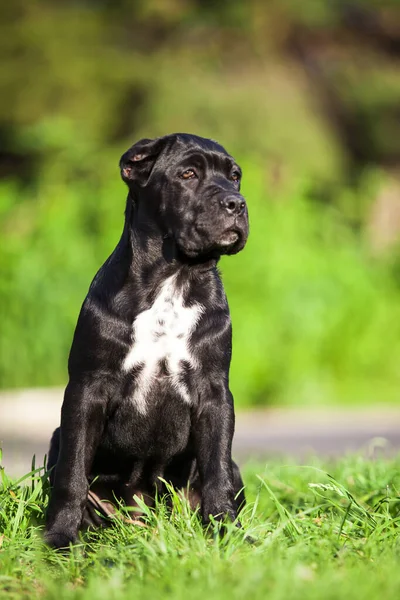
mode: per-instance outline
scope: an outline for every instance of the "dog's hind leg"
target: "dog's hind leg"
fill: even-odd
[[[113,524],[113,520],[119,518],[124,522],[128,524],[144,527],[145,523],[140,518],[142,514],[134,497],[137,496],[141,499],[149,506],[153,506],[154,500],[147,494],[143,493],[137,489],[123,485],[121,482],[114,482],[106,481],[101,476],[91,483],[83,516],[82,528],[95,527],[107,527]],[[135,514],[138,518],[123,515],[118,510],[118,504],[122,501],[128,508],[135,509]]]

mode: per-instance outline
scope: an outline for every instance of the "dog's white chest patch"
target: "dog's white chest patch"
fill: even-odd
[[[203,310],[202,304],[195,304],[189,307],[184,307],[182,291],[176,287],[176,278],[175,274],[164,282],[152,306],[138,315],[133,324],[133,343],[123,362],[123,370],[129,372],[132,368],[141,365],[141,370],[137,380],[133,401],[136,407],[144,415],[146,411],[148,394],[156,379],[167,378],[172,386],[185,402],[190,403],[190,394],[181,379],[182,370],[195,367],[195,361],[190,352],[189,339]]]

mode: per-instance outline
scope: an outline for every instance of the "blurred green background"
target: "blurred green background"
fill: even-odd
[[[122,227],[126,191],[118,175],[118,158],[135,140],[182,130],[218,140],[236,157],[244,170],[244,191],[250,208],[251,234],[246,250],[238,256],[220,261],[234,322],[234,350],[232,384],[237,406],[263,405],[398,402],[400,398],[400,76],[400,26],[398,1],[256,0],[88,0],[84,1],[14,0],[0,6],[0,388],[66,384],[67,357],[78,312],[93,275],[117,243]]]

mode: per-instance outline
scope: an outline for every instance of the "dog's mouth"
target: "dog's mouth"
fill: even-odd
[[[229,230],[225,232],[224,232],[220,238],[218,242],[219,247],[220,246],[230,246],[238,241],[239,237],[240,237],[238,232],[234,230]]]
[[[200,258],[218,258],[223,254],[234,254],[241,250],[246,240],[246,233],[236,226],[225,229],[217,235],[211,236],[212,235],[204,236],[194,235],[185,237],[180,236],[176,239],[178,247],[182,253],[191,259]],[[196,231],[197,235],[200,232]]]

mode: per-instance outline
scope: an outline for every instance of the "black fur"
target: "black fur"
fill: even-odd
[[[46,539],[51,546],[61,547],[75,541],[87,515],[89,483],[95,478],[117,496],[130,503],[134,493],[150,498],[162,487],[158,477],[163,477],[178,488],[192,488],[200,501],[202,518],[206,524],[210,516],[236,518],[240,505],[244,503],[243,485],[238,468],[232,461],[231,448],[234,426],[233,398],[229,389],[229,369],[231,357],[231,322],[226,298],[216,265],[221,254],[233,254],[244,248],[248,233],[247,207],[240,193],[240,169],[231,156],[217,142],[187,134],[175,134],[152,140],[141,140],[123,155],[120,162],[121,174],[129,188],[122,236],[116,248],[94,278],[80,313],[69,358],[69,379],[62,408],[61,427],[54,432],[49,454],[52,490],[47,516]],[[196,358],[196,367],[182,364],[182,377],[190,396],[190,404],[181,399],[171,384],[163,363],[148,395],[146,414],[140,413],[131,401],[142,365],[125,372],[122,363],[132,345],[133,324],[140,313],[150,308],[163,282],[174,274],[186,307],[199,303],[203,310],[190,339],[190,351]]]

